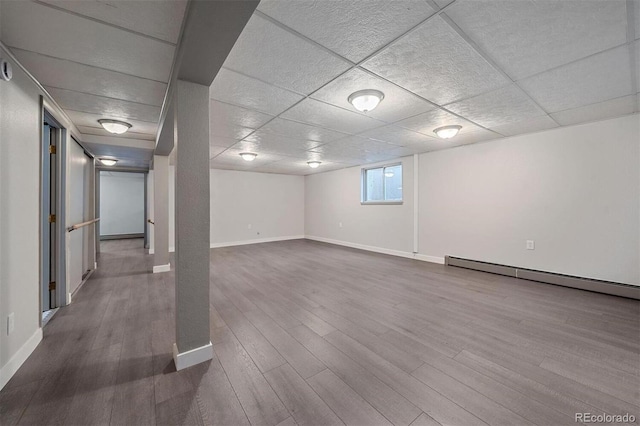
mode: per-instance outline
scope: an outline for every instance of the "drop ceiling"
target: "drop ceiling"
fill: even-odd
[[[522,134],[630,114],[638,111],[640,79],[640,0],[395,0],[355,0],[333,1],[262,0],[210,88],[211,133],[210,148],[211,168],[294,174],[309,174]],[[112,0],[2,1],[2,40],[63,108],[85,137],[85,145],[95,153],[115,152],[132,165],[148,165],[187,0],[126,1]],[[349,94],[362,89],[378,89],[386,95],[376,110],[360,114],[347,101]],[[96,123],[99,118],[125,119],[134,126],[122,137],[108,134]],[[447,141],[436,138],[433,129],[450,123],[463,126],[459,136]],[[249,164],[237,155],[244,151],[257,152],[258,158]],[[310,169],[305,162],[313,160],[323,161],[319,169]]]
[[[211,87],[212,116],[211,167],[297,174],[309,174],[409,155],[614,117],[638,112],[640,77],[640,2],[635,0],[534,0],[381,1],[373,0],[326,1],[262,0]],[[386,95],[378,108],[368,113],[357,112],[346,100],[351,93],[362,89],[378,89]],[[463,126],[459,136],[447,141],[436,138],[433,129],[450,123]],[[238,154],[244,150],[259,153],[255,162],[245,163]],[[317,170],[304,166],[310,159],[324,162]]]

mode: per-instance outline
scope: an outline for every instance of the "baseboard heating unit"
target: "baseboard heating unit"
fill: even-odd
[[[515,267],[466,259],[446,255],[445,260],[446,265],[496,274],[533,281],[585,290],[640,300],[640,286],[636,286],[618,283],[585,278]]]

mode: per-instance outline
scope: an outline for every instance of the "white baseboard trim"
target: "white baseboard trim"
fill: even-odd
[[[170,264],[167,264],[163,265],[157,265],[153,266],[153,273],[157,273],[168,272],[170,271]]]
[[[208,344],[179,354],[178,348],[176,343],[173,344],[173,357],[177,372],[178,371],[209,360],[213,358],[213,349],[212,344],[210,341]]]
[[[42,340],[43,334],[42,328],[38,328],[36,331],[22,346],[0,370],[0,391],[5,386],[20,367],[24,363],[40,342]]]
[[[330,239],[322,237],[312,236],[307,235],[305,238],[311,240],[332,244],[339,245],[362,250],[395,256],[418,260],[423,261],[440,264],[446,263],[444,257],[429,256],[416,253],[402,251],[373,246],[365,245],[343,241]]]
[[[148,250],[148,254],[153,255],[155,252],[154,248],[149,248]],[[175,252],[175,247],[169,247],[169,252]]]
[[[217,243],[211,243],[209,248],[215,248],[235,246],[253,244],[272,242],[291,240],[299,239],[303,239],[306,237],[303,235],[299,235],[297,236],[292,236],[276,237],[257,239],[240,241]]]

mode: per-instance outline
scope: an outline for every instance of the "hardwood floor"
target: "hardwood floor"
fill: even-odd
[[[135,425],[157,424],[276,425],[487,425],[575,425],[575,413],[640,414],[640,302],[632,300],[366,252],[302,240],[215,249],[211,251],[211,334],[215,355],[212,361],[176,373],[172,360],[174,273],[151,274],[152,256],[144,254],[141,239],[103,242],[99,268],[67,307],[60,309],[44,330],[44,340],[0,394],[0,424]]]

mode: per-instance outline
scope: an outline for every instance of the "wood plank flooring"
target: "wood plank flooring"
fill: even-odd
[[[146,255],[141,240],[103,241],[100,266],[74,298],[74,303],[60,310],[44,329],[44,340],[0,394],[0,424],[133,425],[413,425],[574,425],[576,412],[640,415],[640,303],[632,300],[371,253],[302,240],[215,249],[211,250],[211,336],[215,355],[212,361],[176,373],[170,352],[174,338],[174,273],[151,274],[152,256]]]

